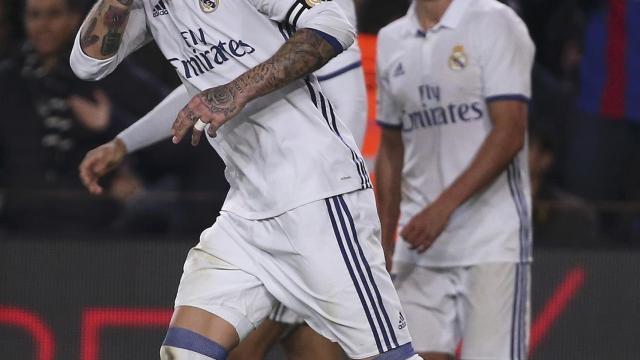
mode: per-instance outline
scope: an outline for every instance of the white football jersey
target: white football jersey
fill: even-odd
[[[217,137],[208,139],[227,165],[225,173],[231,187],[222,209],[249,219],[269,218],[318,199],[371,187],[364,161],[349,131],[337,118],[332,106],[321,92],[314,75],[293,82],[284,88],[253,101],[238,115],[220,128]],[[96,60],[83,53],[77,36],[71,58],[72,67],[79,77],[98,79],[107,75],[129,54],[153,38],[167,59],[175,68],[192,96],[203,90],[225,84],[271,57],[297,28],[313,28],[339,50],[349,47],[354,41],[355,31],[336,4],[314,0],[135,0],[119,53],[109,60]]]
[[[339,75],[343,72],[361,66],[361,52],[357,40],[354,44],[344,51],[341,55],[334,58],[322,68],[315,72],[320,81]],[[356,10],[354,0],[332,0],[339,5],[345,14],[349,22],[355,27],[357,27],[357,23]]]
[[[494,0],[454,0],[436,26],[426,32],[421,29],[413,5],[406,16],[380,30],[378,42],[378,117],[380,125],[401,131],[405,149],[402,176],[402,191],[400,227],[406,225],[410,219],[432,202],[467,169],[492,128],[487,102],[509,98],[528,101],[530,95],[531,73],[535,49],[524,23],[511,9]],[[394,260],[429,266],[461,266],[493,262],[526,262],[531,260],[530,191],[526,145],[504,172],[485,189],[468,200],[454,212],[447,227],[431,248],[422,254],[410,250],[406,241],[398,240]]]

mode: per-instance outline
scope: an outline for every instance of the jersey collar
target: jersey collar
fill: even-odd
[[[445,12],[439,23],[434,26],[430,31],[437,31],[442,28],[449,28],[454,29],[459,24],[462,17],[469,4],[473,0],[453,0]],[[415,2],[412,2],[407,14],[409,22],[407,30],[409,34],[421,37],[426,36],[424,31],[419,23],[415,9]]]

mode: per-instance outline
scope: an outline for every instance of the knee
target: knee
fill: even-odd
[[[168,331],[160,351],[160,360],[227,360],[227,353],[226,349],[214,341],[201,335],[186,329],[175,327],[170,327]]]

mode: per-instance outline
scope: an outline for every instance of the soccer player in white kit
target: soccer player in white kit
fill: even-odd
[[[99,79],[111,72],[126,56],[154,37],[165,56],[176,68],[192,99],[170,128],[176,144],[192,129],[191,144],[198,144],[203,132],[227,165],[225,175],[231,186],[220,215],[213,226],[203,231],[199,244],[189,252],[176,298],[176,308],[161,351],[161,359],[225,359],[229,351],[270,312],[276,300],[300,314],[313,329],[339,344],[352,359],[416,359],[397,294],[385,269],[374,198],[364,162],[348,129],[337,118],[332,105],[321,92],[312,73],[354,42],[354,31],[336,4],[314,0],[100,0],[86,19],[76,40],[71,57],[72,68],[82,78]],[[101,153],[80,173],[87,187],[96,194],[103,191],[96,180],[116,164],[128,149],[118,138],[94,153]],[[155,132],[150,125],[145,130]]]
[[[392,255],[396,286],[408,319],[415,349],[426,359],[452,359],[458,344],[463,340],[462,359],[526,359],[529,327],[529,280],[531,253],[530,195],[526,146],[527,113],[534,48],[525,25],[511,9],[495,0],[415,0],[407,15],[382,29],[378,39],[378,118],[382,129],[382,141],[376,168],[384,247],[388,257]],[[396,228],[400,236],[394,247]]]

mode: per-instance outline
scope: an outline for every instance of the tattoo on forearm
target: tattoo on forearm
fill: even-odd
[[[336,55],[336,51],[329,43],[313,30],[307,29],[300,29],[283,45],[273,57],[244,74],[232,83],[255,98],[279,89],[292,81],[307,75],[319,69]]]
[[[130,6],[132,4],[133,0],[117,0],[119,3],[125,6]]]
[[[240,111],[245,102],[276,90],[283,87],[292,81],[307,75],[320,68],[336,55],[335,49],[319,35],[312,30],[306,29],[301,29],[284,44],[273,57],[242,75],[230,83],[204,91],[201,95],[201,99],[212,113],[224,114],[224,118],[228,119]],[[188,115],[194,123],[198,119],[191,116],[192,112]]]

